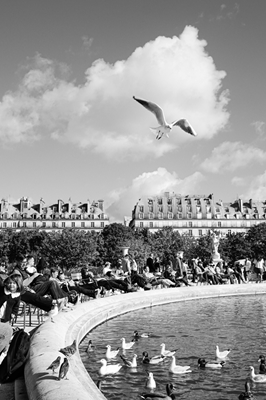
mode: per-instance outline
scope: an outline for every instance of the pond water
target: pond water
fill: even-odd
[[[260,295],[256,296],[242,296],[206,299],[180,302],[143,309],[117,317],[99,326],[89,333],[81,343],[79,349],[82,360],[87,370],[96,384],[99,378],[98,371],[101,365],[97,361],[105,357],[106,345],[110,344],[113,350],[122,345],[120,338],[125,337],[127,342],[131,340],[135,330],[142,332],[151,332],[151,337],[139,339],[132,348],[124,353],[131,360],[134,353],[138,355],[138,365],[136,369],[131,369],[124,366],[116,375],[103,377],[101,389],[107,400],[139,399],[140,394],[147,391],[145,384],[148,371],[153,372],[158,391],[165,393],[165,384],[171,381],[175,387],[176,398],[184,400],[229,400],[238,399],[239,394],[244,390],[244,385],[249,372],[249,366],[254,366],[255,372],[259,372],[258,355],[266,353],[266,295]],[[176,360],[178,365],[190,365],[192,373],[182,375],[169,373],[170,359],[166,359],[163,363],[156,365],[142,364],[142,352],[147,351],[151,356],[160,354],[160,343],[165,343],[168,350],[178,349],[176,353]],[[219,370],[207,369],[199,369],[196,362],[200,356],[208,361],[215,360],[215,348],[217,343],[222,351],[228,348],[232,349],[223,368]],[[266,384],[250,383],[255,400],[266,399]],[[90,339],[96,347],[95,351],[88,353],[84,352]],[[119,356],[110,363],[117,363],[122,362]]]

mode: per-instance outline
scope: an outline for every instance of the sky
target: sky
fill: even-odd
[[[1,3],[0,24],[0,168],[2,172],[0,196],[13,202],[24,196],[37,203],[42,197],[48,205],[60,199],[66,202],[70,199],[74,202],[103,199],[111,222],[123,222],[124,216],[130,217],[134,206],[141,197],[160,195],[165,192],[187,195],[213,193],[216,200],[233,201],[238,198],[260,200],[266,200],[266,81],[265,76],[266,54],[265,0],[82,0],[5,0]],[[195,138],[175,126],[168,137],[157,140],[149,128],[158,126],[155,116],[134,100],[133,96],[157,103],[163,108],[167,122],[186,117],[198,134]]]

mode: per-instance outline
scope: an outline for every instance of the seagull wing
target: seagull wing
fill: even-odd
[[[188,133],[194,136],[197,136],[197,134],[193,128],[190,124],[186,119],[181,119],[176,121],[175,121],[171,124],[174,126],[178,126],[183,130]]]
[[[158,105],[154,103],[141,99],[137,98],[134,96],[133,95],[134,100],[135,100],[145,107],[148,110],[154,114],[157,120],[160,125],[164,126],[167,124],[164,115],[164,113],[161,107]]]

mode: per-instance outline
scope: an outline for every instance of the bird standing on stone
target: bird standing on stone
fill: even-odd
[[[61,360],[61,358],[59,355],[50,365],[47,369],[48,370],[52,370],[53,374],[55,373],[55,370],[59,368]]]
[[[60,352],[64,355],[69,358],[70,357],[77,351],[76,342],[76,340],[74,340],[72,344],[66,347],[59,350],[59,352]]]
[[[52,318],[51,319],[51,322],[55,323],[53,322],[55,322],[53,318],[58,314],[59,310],[58,306],[57,304],[53,304],[51,309],[48,313],[48,317]]]
[[[63,362],[60,368],[59,373],[58,380],[60,380],[66,378],[67,380],[66,376],[68,372],[69,368],[69,363],[67,358],[65,357]]]
[[[194,136],[198,136],[194,130],[187,120],[186,119],[182,119],[176,120],[171,123],[170,124],[166,122],[163,110],[160,106],[154,103],[142,99],[136,98],[134,95],[133,98],[135,100],[143,106],[148,110],[154,114],[160,126],[156,128],[150,128],[152,132],[156,133],[156,139],[161,139],[164,134],[168,137],[170,132],[174,126],[178,126],[183,130],[188,133]]]

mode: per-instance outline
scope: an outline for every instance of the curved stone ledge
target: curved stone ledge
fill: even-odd
[[[54,319],[54,323],[48,320],[39,327],[32,338],[29,357],[25,367],[25,381],[29,400],[53,400],[57,399],[86,400],[105,400],[103,394],[99,391],[87,372],[81,360],[78,352],[71,358],[68,380],[57,381],[58,374],[54,375],[46,369],[54,359],[61,354],[57,350],[72,343],[75,338],[78,344],[86,334],[98,325],[118,315],[143,308],[181,301],[186,301],[204,298],[243,295],[253,295],[266,293],[266,284],[260,284],[237,285],[196,286],[138,292],[103,298],[90,301],[77,305],[73,311],[59,313]]]

